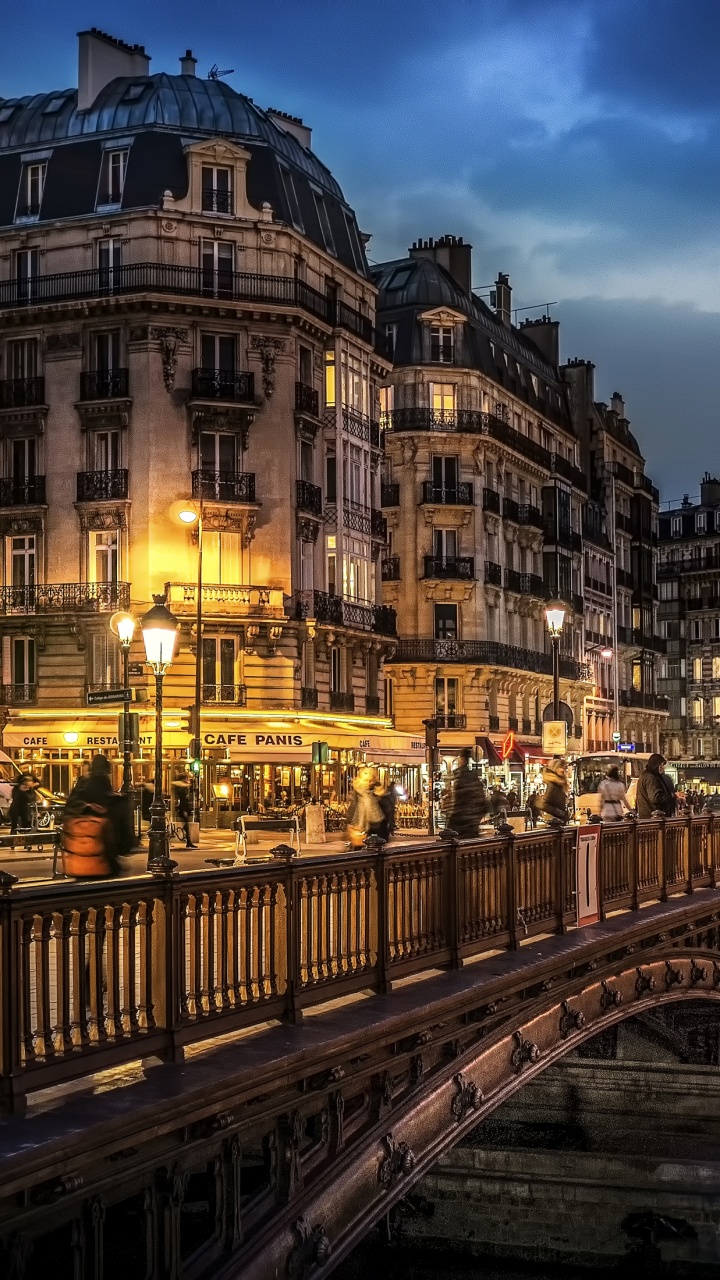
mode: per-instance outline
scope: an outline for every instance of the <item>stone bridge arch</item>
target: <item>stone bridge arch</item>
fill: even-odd
[[[215,1273],[225,1280],[278,1280],[282,1277],[324,1280],[369,1230],[451,1147],[533,1078],[609,1026],[662,1005],[695,999],[720,1001],[720,931],[715,926],[703,934],[674,941],[661,934],[635,950],[631,944],[605,963],[590,962],[569,982],[551,979],[498,1022],[498,1010],[491,1006],[483,1012],[497,1023],[469,1047],[455,1040],[444,1064],[424,1075],[411,1095],[335,1159],[328,1176],[294,1201],[293,1215],[271,1224],[225,1268]]]

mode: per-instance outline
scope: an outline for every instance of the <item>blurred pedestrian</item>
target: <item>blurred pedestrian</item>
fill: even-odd
[[[111,780],[111,765],[106,756],[100,754],[93,757],[89,777],[79,779],[67,800],[63,818],[63,867],[67,875],[79,878],[104,878],[120,874],[120,858],[130,853],[134,842],[132,819],[128,797],[113,791]]]
[[[16,834],[19,828],[26,830],[32,829],[35,807],[34,802],[35,782],[31,774],[22,774],[13,786],[11,802],[8,812],[11,834]]]
[[[456,833],[459,838],[466,839],[478,837],[481,818],[487,814],[489,807],[484,785],[476,769],[471,768],[472,752],[468,747],[459,751],[458,764],[453,772],[452,791],[451,798],[447,814],[447,829]]]
[[[600,784],[598,790],[601,800],[601,818],[603,822],[621,821],[625,812],[629,810],[625,787],[621,779],[618,766],[612,764],[608,769],[605,777]]]
[[[659,753],[653,753],[649,758],[645,769],[640,777],[637,790],[637,810],[639,818],[651,818],[657,811],[667,817],[672,817],[676,810],[675,790],[672,781],[665,773],[666,758]]]
[[[540,803],[543,812],[548,819],[554,819],[564,824],[568,822],[568,807],[567,802],[568,786],[565,761],[559,758],[551,761],[543,770],[543,780],[545,787]]]

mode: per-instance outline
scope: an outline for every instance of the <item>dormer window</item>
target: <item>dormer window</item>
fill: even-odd
[[[671,537],[682,537],[682,516],[673,516],[671,519]]]
[[[116,150],[107,150],[103,156],[100,184],[97,203],[98,207],[105,206],[120,205],[122,198],[126,173],[129,150],[125,148]]]
[[[450,326],[432,326],[430,331],[431,347],[430,358],[432,363],[447,363],[452,364],[454,360],[454,329]]]
[[[22,170],[16,217],[21,218],[39,217],[47,168],[47,161],[24,163]]]
[[[706,531],[707,518],[705,512],[698,512],[696,515],[696,533],[705,533]]]
[[[232,187],[232,171],[226,167],[220,167],[202,166],[202,211],[223,214],[233,214]]]
[[[286,201],[292,224],[298,231],[304,232],[304,226],[301,214],[293,176],[290,171],[281,165],[279,167],[285,195]]]
[[[336,255],[335,245],[326,204],[324,197],[321,193],[313,189],[313,194],[322,237],[325,249],[334,256]]]
[[[353,216],[345,211],[345,221],[354,264],[356,271],[360,274],[364,274],[364,259],[357,227]]]

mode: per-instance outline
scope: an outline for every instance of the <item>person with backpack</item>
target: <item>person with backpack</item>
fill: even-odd
[[[79,878],[105,878],[117,876],[120,872],[120,858],[130,853],[134,843],[134,833],[128,797],[113,791],[111,783],[111,764],[105,755],[93,756],[89,776],[80,778],[71,792],[65,807],[63,822],[63,867],[66,875]]]

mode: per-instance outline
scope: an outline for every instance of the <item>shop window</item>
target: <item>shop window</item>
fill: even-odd
[[[230,703],[236,701],[236,684],[235,680],[236,660],[236,642],[234,637],[216,636],[204,636],[202,642],[202,698],[204,702],[217,702]]]
[[[458,608],[456,604],[434,604],[434,635],[436,640],[456,640],[458,636]]]

